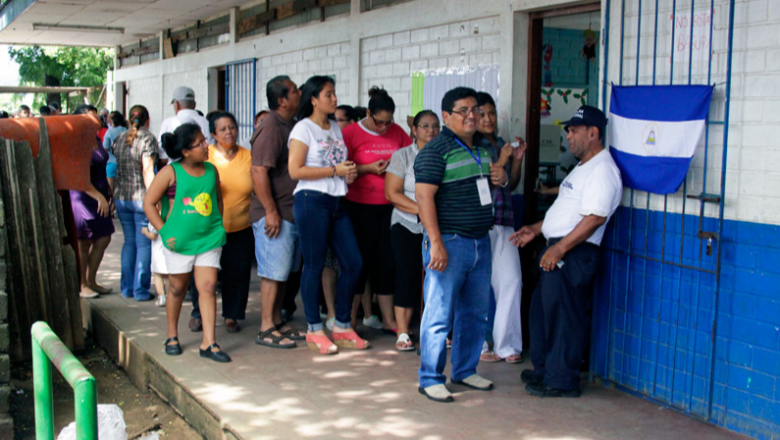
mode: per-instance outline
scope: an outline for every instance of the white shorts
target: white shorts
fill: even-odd
[[[177,253],[163,247],[163,252],[168,270],[167,274],[182,274],[192,272],[193,267],[213,267],[219,269],[221,268],[220,262],[222,251],[222,247],[217,248],[197,255],[185,255]]]
[[[152,243],[152,250],[151,271],[156,274],[166,275],[169,274],[163,250],[165,249],[164,245],[163,245],[161,236],[158,234],[156,239]]]

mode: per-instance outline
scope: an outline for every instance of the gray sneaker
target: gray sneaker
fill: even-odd
[[[166,295],[164,294],[160,295],[159,294],[155,302],[155,305],[159,307],[165,307],[166,305]]]

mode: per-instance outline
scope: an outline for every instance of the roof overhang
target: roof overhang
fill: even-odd
[[[160,31],[178,28],[226,12],[230,8],[258,2],[245,0],[135,0],[131,1],[101,0],[8,0],[0,10],[0,44],[29,45],[86,46],[119,46],[157,35]]]

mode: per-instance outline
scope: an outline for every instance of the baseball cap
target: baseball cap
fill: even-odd
[[[174,90],[172,99],[171,104],[175,101],[195,101],[195,92],[191,88],[184,86],[180,86]]]
[[[607,124],[607,119],[602,111],[595,107],[584,105],[583,104],[575,113],[570,120],[563,122],[564,130],[568,132],[568,128],[571,126],[592,126],[597,127],[603,131]]]

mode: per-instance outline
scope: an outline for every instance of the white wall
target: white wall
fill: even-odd
[[[780,225],[780,156],[775,128],[780,120],[780,1],[750,0],[737,3],[735,11],[730,119],[728,138],[725,217],[730,219]],[[710,115],[712,121],[724,121],[728,26],[728,2],[716,0],[713,22],[713,58],[710,84],[716,84]],[[720,193],[724,127],[715,125],[709,129],[709,149],[706,165],[703,142],[697,150],[688,175],[688,193],[696,195],[702,192],[705,169],[707,176],[706,193]],[[656,58],[657,82],[666,84],[670,82],[672,0],[662,0],[659,5],[658,50]],[[640,13],[635,2],[627,2],[625,27],[623,84],[630,85],[636,84],[637,23]],[[640,49],[639,85],[652,83],[654,3],[644,2],[642,12],[642,33]],[[617,84],[620,79],[620,3],[612,2],[614,6],[611,16],[609,65],[609,79]],[[674,84],[687,84],[689,65],[686,54],[675,50]],[[708,62],[695,60],[692,69],[694,85],[707,83]],[[682,191],[668,200],[672,211],[681,213],[683,200]],[[677,3],[679,18],[690,19],[690,4]],[[663,197],[652,195],[650,201],[651,209],[663,209]],[[688,199],[686,213],[699,214],[699,204]],[[645,193],[636,193],[634,203],[644,206],[647,200]],[[717,216],[717,208],[710,204],[705,212],[709,216]],[[629,204],[629,193],[625,192],[623,204]],[[677,28],[675,41],[681,36]]]
[[[360,105],[366,106],[368,102],[367,92],[371,86],[377,85],[385,88],[393,98],[397,107],[395,119],[404,122],[411,109],[411,73],[433,69],[462,68],[460,67],[499,64],[500,60],[501,35],[498,17],[487,17],[473,20],[457,22],[386,34],[363,39],[361,43],[361,70]]]

